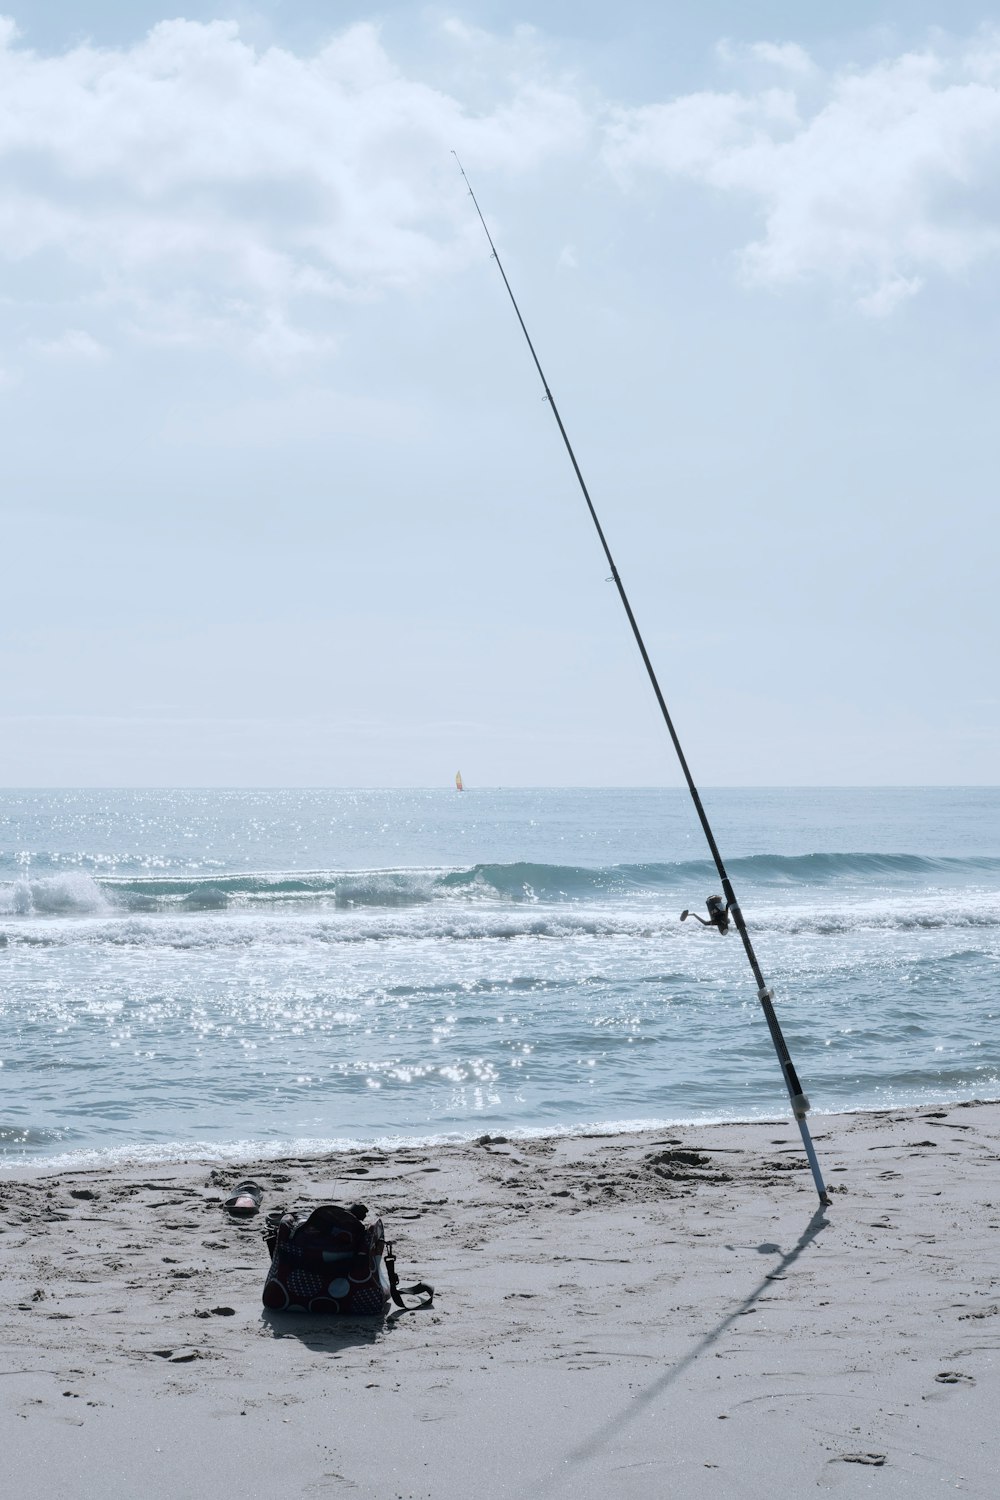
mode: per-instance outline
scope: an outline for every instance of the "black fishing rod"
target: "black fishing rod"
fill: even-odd
[[[685,779],[723,887],[726,904],[724,909],[718,897],[710,899],[708,923],[724,934],[730,918],[738,929],[757,987],[757,993],[777,1055],[821,1204],[829,1201],[806,1117],[811,1105],[802,1088],[773,1006],[773,993],[764,978],[743,917],[699,793],[691,773],[641,633],[604,532],[565,427],[481,209],[457,154],[453,152],[481,223],[535,365],[597,534]]]

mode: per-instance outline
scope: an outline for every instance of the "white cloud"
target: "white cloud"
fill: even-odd
[[[748,65],[759,64],[766,68],[775,69],[803,77],[813,74],[815,66],[808,52],[796,43],[759,42],[747,45],[733,43],[728,39],[722,39],[715,48],[717,58],[723,65],[733,69],[747,70]]]
[[[458,149],[471,168],[524,172],[582,147],[589,125],[572,91],[547,79],[534,44],[515,36],[505,71],[491,77],[492,98],[472,111],[457,95],[409,76],[392,61],[372,24],[353,25],[310,56],[248,46],[234,22],[163,21],[135,46],[115,50],[85,46],[48,58],[19,46],[13,22],[0,21],[0,255],[25,267],[40,256],[60,256],[85,296],[122,307],[135,327],[155,337],[167,337],[174,313],[178,339],[230,335],[267,354],[323,346],[326,337],[296,330],[322,321],[322,307],[440,274],[467,258],[476,233],[448,151]],[[474,54],[478,38],[469,33],[462,48]]]
[[[95,363],[104,361],[108,356],[108,350],[88,332],[78,329],[70,329],[53,339],[33,339],[29,341],[29,348],[35,353],[51,359]]]
[[[773,67],[801,76],[808,76],[814,71],[814,65],[809,55],[800,45],[793,43],[780,44],[761,42],[752,45],[749,50],[754,58]]]
[[[847,287],[864,311],[881,316],[915,293],[932,273],[960,274],[1000,248],[1000,37],[985,33],[962,50],[949,53],[944,46],[820,79],[812,72],[806,88],[688,95],[666,104],[616,112],[607,135],[604,158],[622,181],[633,181],[640,172],[695,179],[753,205],[763,217],[763,231],[741,254],[741,270],[749,281],[773,286],[813,276]],[[795,56],[780,48],[781,57],[767,56],[794,73]]]
[[[94,326],[33,347],[52,357],[94,359],[119,329],[158,343],[229,346],[278,365],[336,348],[340,304],[423,283],[481,255],[481,239],[449,153],[455,147],[476,181],[494,171],[517,179],[554,163],[590,165],[597,149],[622,186],[664,177],[698,182],[749,206],[762,226],[738,254],[745,281],[775,287],[809,277],[847,290],[864,312],[884,317],[939,274],[959,275],[1000,249],[1000,36],[986,33],[958,46],[937,35],[927,49],[861,69],[824,70],[794,41],[719,46],[719,57],[743,86],[699,91],[632,109],[602,102],[588,81],[560,76],[551,44],[531,26],[498,36],[449,20],[435,31],[434,84],[390,55],[375,25],[354,24],[310,55],[250,45],[235,22],[163,21],[135,46],[108,49],[87,45],[47,58],[21,45],[13,22],[0,17],[0,256],[29,289],[24,301],[54,326],[43,283],[53,282],[63,323]]]
[[[885,317],[892,313],[898,305],[915,295],[921,288],[924,282],[918,277],[897,276],[885,279],[871,292],[858,298],[858,306],[865,312],[874,317]]]

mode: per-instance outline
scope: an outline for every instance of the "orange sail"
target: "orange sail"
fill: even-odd
[[[459,792],[464,791],[461,773],[460,771],[456,772],[455,781],[456,788]]]

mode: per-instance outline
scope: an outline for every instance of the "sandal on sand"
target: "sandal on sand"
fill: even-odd
[[[238,1183],[231,1196],[224,1201],[223,1207],[231,1216],[240,1217],[250,1217],[256,1214],[259,1210],[262,1199],[262,1189],[254,1181],[249,1180]]]

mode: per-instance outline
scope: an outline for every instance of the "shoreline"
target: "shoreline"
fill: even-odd
[[[524,1140],[499,1131],[486,1142],[245,1161],[33,1172],[0,1181],[0,1260],[8,1296],[0,1312],[1,1431],[10,1486],[31,1500],[70,1491],[77,1500],[195,1500],[235,1481],[244,1495],[456,1497],[570,1497],[770,1497],[779,1486],[912,1498],[946,1487],[990,1500],[996,1492],[993,1428],[1000,1385],[1000,1101],[811,1116],[832,1205],[820,1210],[794,1121],[786,1119]],[[259,1233],[267,1210],[361,1197],[395,1243],[401,1282],[427,1279],[437,1287],[434,1308],[377,1322],[265,1315],[259,1297],[268,1265]],[[221,1209],[225,1194],[248,1173],[265,1189],[260,1217],[233,1221]]]
[[[501,1135],[512,1144],[634,1137],[674,1130],[698,1131],[721,1127],[796,1127],[789,1112],[762,1115],[603,1122],[597,1121],[571,1126],[506,1126],[495,1123],[482,1130],[344,1139],[302,1138],[272,1142],[258,1141],[167,1143],[163,1145],[86,1148],[52,1155],[0,1156],[0,1185],[23,1178],[47,1175],[137,1171],[185,1166],[239,1170],[255,1163],[279,1164],[287,1159],[324,1161],[332,1157],[357,1155],[372,1151],[392,1154],[400,1151],[474,1147],[486,1136]],[[808,1118],[811,1129],[820,1122],[844,1118],[890,1116],[1000,1104],[1000,1098],[974,1098],[937,1098],[916,1104],[860,1106],[843,1109],[811,1109]]]

